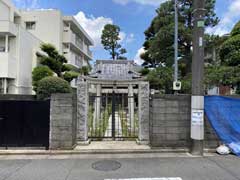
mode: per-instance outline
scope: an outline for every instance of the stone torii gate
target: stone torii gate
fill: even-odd
[[[89,76],[83,76],[79,78],[77,92],[78,100],[77,104],[78,108],[77,119],[77,140],[79,144],[88,143],[88,119],[89,97],[89,93],[95,93],[97,97],[100,97],[102,93],[123,93],[128,95],[128,100],[129,117],[133,123],[134,115],[134,99],[129,97],[133,97],[136,93],[138,96],[138,136],[138,142],[141,144],[149,144],[149,93],[150,95],[149,87],[149,83],[143,78],[136,71],[137,66],[132,61],[122,60],[97,60],[94,69]],[[96,99],[95,104],[96,108],[94,114],[96,121],[100,116],[100,111],[101,105],[100,99]]]

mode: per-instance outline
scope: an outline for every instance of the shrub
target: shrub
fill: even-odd
[[[34,69],[32,73],[32,83],[34,91],[36,91],[37,90],[38,82],[42,79],[46,77],[53,76],[53,72],[49,67],[45,66],[41,66],[34,68]]]
[[[78,78],[79,74],[79,73],[72,71],[68,71],[64,73],[63,78],[70,83],[72,80]]]
[[[91,72],[91,67],[87,66],[84,66],[80,69],[80,73],[83,75],[89,75],[90,70]]]
[[[58,77],[47,77],[39,81],[37,91],[37,95],[38,99],[45,99],[50,97],[52,95],[50,94],[59,93],[69,93],[71,92],[71,88],[68,82]]]

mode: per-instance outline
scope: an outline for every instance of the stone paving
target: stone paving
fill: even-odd
[[[78,146],[74,149],[77,150],[113,150],[111,151],[118,150],[150,150],[151,148],[147,145],[139,145],[134,141],[94,141],[89,144],[91,145],[83,146]]]
[[[120,115],[119,116],[118,112],[115,112],[115,137],[121,137],[122,135],[122,127]],[[108,126],[106,130],[104,138],[105,137],[112,137],[112,114],[109,118],[108,122]]]

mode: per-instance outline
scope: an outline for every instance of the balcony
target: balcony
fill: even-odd
[[[8,53],[4,52],[0,52],[0,78],[16,78],[16,58],[15,58]]]
[[[77,47],[75,48],[79,48],[82,52],[83,50],[83,41],[73,33],[72,32],[71,30],[65,30],[63,33],[63,43],[71,44],[73,45]]]
[[[16,36],[18,31],[17,25],[12,22],[8,21],[0,21],[0,33],[5,33],[10,35],[11,36]]]
[[[75,35],[70,31],[64,31],[63,34],[63,43],[70,43],[75,44]]]

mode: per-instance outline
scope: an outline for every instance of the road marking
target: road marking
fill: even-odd
[[[182,180],[182,178],[178,177],[167,177],[169,178],[165,177],[160,177],[162,178],[137,178],[123,179],[104,179],[107,180]]]

